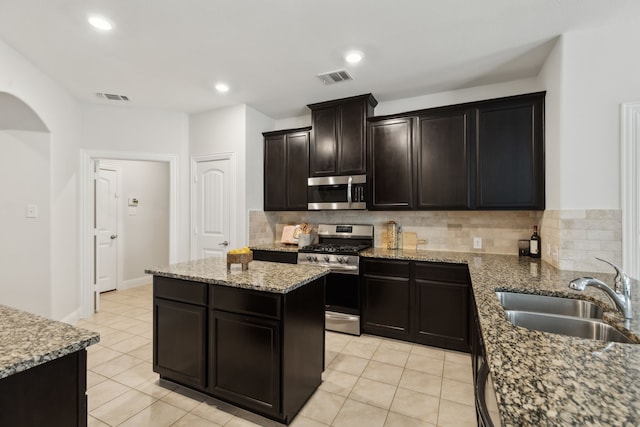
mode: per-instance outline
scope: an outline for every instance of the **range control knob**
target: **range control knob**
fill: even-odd
[[[306,258],[307,261],[312,261],[312,257],[311,255],[307,255]]]
[[[324,257],[324,261],[327,262],[329,262],[330,258],[328,255],[325,255]]]

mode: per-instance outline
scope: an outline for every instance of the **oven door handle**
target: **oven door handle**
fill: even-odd
[[[347,200],[349,207],[351,207],[352,201],[352,178],[353,177],[349,176],[347,186]]]
[[[333,271],[353,271],[358,269],[358,267],[359,266],[353,265],[346,266],[348,265],[340,266],[336,266],[332,264],[326,263],[321,263],[317,264],[313,264],[313,265],[317,265],[323,267],[329,268]]]

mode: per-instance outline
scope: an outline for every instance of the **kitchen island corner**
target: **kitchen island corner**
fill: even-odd
[[[242,271],[239,265],[228,271],[224,259],[209,258],[146,270],[147,274],[153,274],[154,311],[153,320],[153,369],[162,377],[284,423],[289,424],[319,385],[324,367],[324,277],[329,271],[322,267],[293,265],[256,261],[250,262],[248,271]]]

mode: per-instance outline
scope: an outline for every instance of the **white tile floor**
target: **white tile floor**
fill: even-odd
[[[326,367],[322,384],[290,425],[296,427],[320,427],[324,426],[349,427],[379,427],[475,426],[470,355],[366,335],[356,337],[335,333],[326,333]],[[152,301],[151,284],[137,288],[103,294],[100,312],[78,323],[82,327],[100,332],[101,342],[88,348],[88,385],[89,426],[182,427],[213,427],[282,426],[280,424],[217,400],[161,380],[152,370]]]

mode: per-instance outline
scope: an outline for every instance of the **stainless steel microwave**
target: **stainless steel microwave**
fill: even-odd
[[[308,178],[308,210],[362,210],[366,209],[366,175],[354,175],[352,176],[340,176],[314,177]]]

